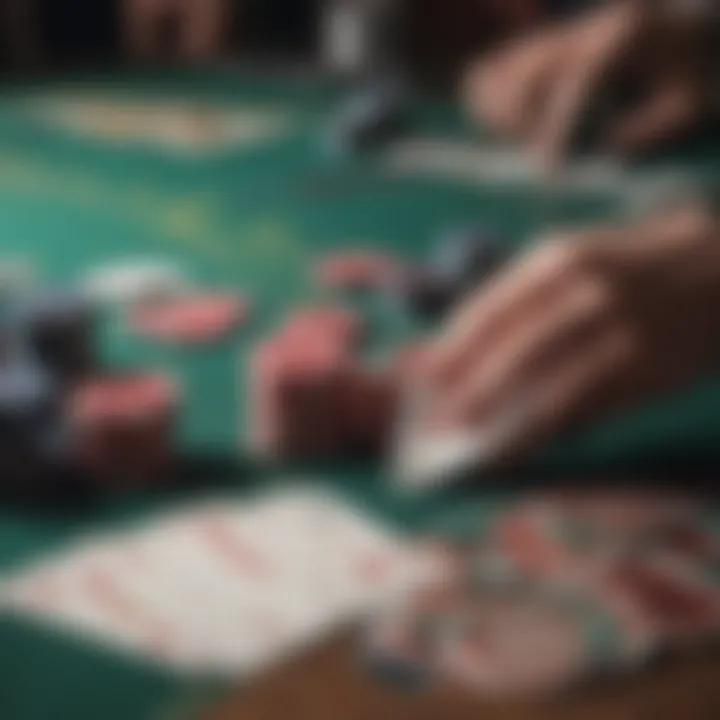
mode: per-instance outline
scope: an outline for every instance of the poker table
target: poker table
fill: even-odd
[[[75,283],[95,267],[123,258],[168,258],[182,265],[200,287],[240,290],[253,302],[252,322],[212,346],[177,348],[131,335],[116,314],[104,312],[97,332],[101,362],[111,368],[162,367],[181,380],[185,404],[177,434],[182,470],[172,483],[143,489],[106,489],[90,495],[5,500],[0,507],[0,567],[9,574],[84,532],[98,531],[216,491],[242,494],[302,475],[333,486],[390,523],[409,530],[474,521],[516,490],[540,478],[598,473],[712,473],[720,447],[720,377],[606,422],[559,439],[516,469],[431,498],[403,499],[394,493],[380,462],[349,462],[322,466],[270,468],[253,461],[243,443],[246,361],[254,343],[271,331],[292,305],[336,300],[312,282],[312,262],[334,248],[360,245],[386,249],[408,259],[422,258],[444,227],[478,222],[494,229],[512,253],[543,228],[617,217],[628,210],[617,199],[598,192],[555,193],[550,199],[531,182],[497,184],[391,171],[382,151],[358,156],[334,152],[323,132],[342,95],[337,87],[300,72],[282,73],[226,68],[131,75],[115,73],[47,79],[7,88],[0,105],[0,254],[32,265],[41,283],[58,287]],[[4,612],[0,617],[0,709],[8,720],[181,717],[191,714],[218,690],[214,682],[184,678]],[[395,311],[376,297],[348,299],[368,318],[372,332],[365,352],[373,359],[428,328]],[[449,105],[429,99],[417,103],[411,133],[488,144],[492,138],[468,126]],[[720,147],[705,146],[679,153],[671,159],[705,180],[720,176]],[[246,116],[241,131],[225,136],[222,124],[172,119],[200,108]]]

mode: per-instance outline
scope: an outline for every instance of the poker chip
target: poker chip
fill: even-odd
[[[146,374],[113,376],[90,380],[80,385],[71,397],[72,411],[74,417],[85,421],[100,418],[141,419],[145,417],[152,417],[172,411],[179,399],[177,386],[166,375],[150,373]]]
[[[344,308],[317,306],[296,308],[287,319],[280,332],[284,338],[300,343],[313,341],[317,342],[326,341],[335,343],[349,352],[357,348],[362,340],[365,333],[365,327],[361,318],[350,310]]]
[[[587,536],[594,535],[607,538],[611,536],[628,542],[635,538],[648,537],[695,525],[697,504],[680,495],[666,494],[641,490],[621,490],[599,491],[588,490],[560,493],[547,497],[544,502],[546,510],[550,512],[572,532],[574,528],[578,533],[583,527]]]
[[[17,305],[13,313],[15,332],[19,333],[27,349],[59,380],[74,381],[91,371],[95,363],[95,309],[84,293],[72,288],[49,288],[26,295]]]
[[[371,289],[379,286],[385,277],[395,272],[398,267],[398,263],[395,259],[377,252],[348,251],[324,257],[315,267],[315,273],[316,281],[324,286],[353,291]]]
[[[503,595],[488,594],[474,600],[472,610],[459,619],[453,630],[443,638],[439,650],[439,663],[443,673],[449,679],[472,689],[486,693],[519,696],[549,694],[565,687],[588,671],[590,659],[583,625],[576,616],[523,596],[513,599]]]
[[[3,480],[3,487],[24,491],[31,488],[37,489],[41,480],[49,479],[47,470],[57,470],[57,463],[63,459],[64,444],[62,434],[62,419],[59,412],[60,391],[57,384],[41,365],[27,360],[14,360],[4,362],[0,368],[0,470]]]
[[[390,307],[411,318],[432,319],[437,319],[447,312],[455,301],[456,295],[455,289],[447,280],[431,269],[421,268],[402,268],[386,273],[382,276],[381,289]]]
[[[346,425],[348,444],[352,446],[354,452],[365,455],[369,453],[374,455],[387,449],[392,438],[392,430],[395,424],[398,408],[398,385],[389,373],[381,371],[374,371],[362,366],[356,366],[349,374],[348,383],[344,392],[346,400],[343,418]]]
[[[501,244],[498,238],[486,228],[470,226],[452,229],[443,234],[438,243],[434,254],[429,263],[429,267],[433,269],[435,275],[445,281],[457,297],[470,290],[486,279],[500,266],[502,257]]]
[[[403,83],[396,81],[375,83],[366,89],[351,96],[341,108],[326,134],[326,141],[334,152],[353,153],[375,149],[401,135],[408,128],[410,101],[408,92]]]
[[[179,405],[179,389],[169,377],[159,373],[138,374],[95,378],[79,384],[68,400],[66,413],[71,433],[74,459],[88,481],[98,485],[155,483],[168,476],[174,462],[173,428]]]
[[[319,341],[309,342],[304,338],[280,334],[256,347],[250,362],[250,379],[249,426],[251,430],[250,442],[256,453],[265,459],[280,460],[327,459],[338,455],[343,449],[343,425],[341,421],[343,392],[347,388],[349,363],[345,349],[335,341]]]
[[[128,316],[128,324],[137,334],[166,342],[184,344],[208,343],[216,341],[226,335],[246,319],[249,312],[248,303],[237,295],[216,293],[206,294],[194,293],[148,304],[132,309]]]
[[[97,303],[122,306],[140,304],[165,299],[186,291],[188,287],[188,280],[176,265],[168,261],[149,259],[130,260],[121,261],[94,269],[85,276],[82,285],[88,297]]]
[[[602,601],[618,615],[628,627],[642,627],[667,647],[678,647],[717,637],[720,632],[720,590],[686,566],[679,566],[663,562],[663,558],[649,558],[627,557],[613,565],[603,578],[597,591]]]

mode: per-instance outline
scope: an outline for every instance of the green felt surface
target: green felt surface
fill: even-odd
[[[239,288],[251,297],[256,312],[252,324],[213,348],[174,349],[130,336],[116,317],[107,317],[101,332],[102,352],[109,366],[162,366],[179,376],[185,388],[185,407],[180,430],[185,469],[182,487],[143,493],[105,495],[92,502],[51,508],[0,507],[0,566],[11,571],[82,531],[91,531],[219,488],[237,491],[283,482],[284,474],[254,466],[241,452],[244,362],[253,343],[274,326],[293,303],[327,299],[311,282],[312,260],[340,244],[361,240],[409,257],[421,257],[439,231],[451,224],[479,221],[496,227],[514,248],[546,224],[588,221],[621,212],[616,202],[601,196],[554,197],[551,203],[531,187],[479,188],[428,177],[398,178],[387,174],[373,158],[347,159],[322,152],[321,127],[333,107],[334,92],[306,80],[219,72],[136,78],[106,78],[13,89],[0,105],[0,255],[24,257],[35,264],[44,283],[70,284],[90,268],[123,255],[175,258],[204,286]],[[152,718],[180,712],[200,688],[180,678],[5,616],[0,622],[0,711],[7,720],[60,720]],[[177,96],[225,106],[281,106],[291,114],[294,129],[285,137],[269,144],[192,157],[166,153],[149,143],[121,147],[67,132],[28,116],[19,101],[30,92],[145,97]],[[712,381],[620,419],[561,440],[530,461],[536,471],[581,471],[712,460],[720,437],[720,381]],[[320,476],[391,521],[411,528],[449,517],[471,520],[498,498],[471,491],[457,495],[410,502],[391,493],[381,468],[355,464],[331,468],[284,470]],[[371,298],[360,303],[372,324],[371,353],[380,352],[419,329]],[[419,130],[450,135],[468,131],[449,109],[428,104],[418,110]],[[715,171],[704,155],[702,172]]]

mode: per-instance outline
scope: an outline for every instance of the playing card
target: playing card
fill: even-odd
[[[423,175],[451,179],[476,185],[511,186],[538,184],[546,185],[548,181],[547,171],[531,154],[518,148],[467,141],[426,136],[409,138],[393,144],[385,159],[386,166],[392,171],[400,174]],[[677,167],[654,168],[652,172],[645,172],[627,167],[618,161],[603,157],[584,157],[575,159],[564,168],[562,174],[553,178],[553,188],[565,194],[595,192],[626,200],[631,208],[655,206],[654,197],[661,202],[672,194],[686,191],[694,186],[686,172]]]
[[[412,563],[402,541],[337,498],[313,489],[297,489],[250,500],[223,499],[164,514],[146,523],[99,538],[90,537],[12,577],[4,588],[11,608],[188,673],[249,674],[350,621],[408,579]]]

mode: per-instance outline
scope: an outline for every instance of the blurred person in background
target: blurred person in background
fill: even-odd
[[[27,68],[37,65],[41,57],[41,43],[39,33],[38,0],[0,0],[0,36],[4,50],[3,53],[13,68]]]
[[[589,111],[602,109],[603,104],[613,103],[618,111],[607,126],[599,130],[602,149],[622,153],[638,152],[720,118],[720,96],[718,76],[720,5],[716,0],[659,0],[653,3],[634,0],[610,0],[593,9],[548,24],[535,31],[511,39],[503,47],[473,63],[465,81],[464,96],[472,115],[506,134],[526,143],[549,163],[562,160],[572,146],[577,131]],[[625,107],[618,103],[624,95]]]
[[[231,0],[122,0],[122,15],[124,46],[127,53],[131,58],[144,61],[165,59],[169,56],[192,62],[205,61],[216,58],[221,54],[230,11]]]
[[[717,202],[712,200],[633,223],[609,225],[569,232],[537,244],[467,301],[437,339],[421,380],[435,390],[436,403],[429,411],[436,421],[450,426],[503,427],[506,431],[490,454],[507,460],[580,423],[592,421],[698,379],[720,364],[720,227]],[[474,63],[464,83],[465,100],[474,118],[523,143],[555,172],[561,172],[584,116],[606,98],[630,85],[632,102],[617,105],[613,113],[601,116],[600,144],[606,151],[628,154],[656,147],[659,143],[703,126],[720,135],[720,76],[717,51],[719,5],[715,2],[607,2],[567,19],[550,22]]]

